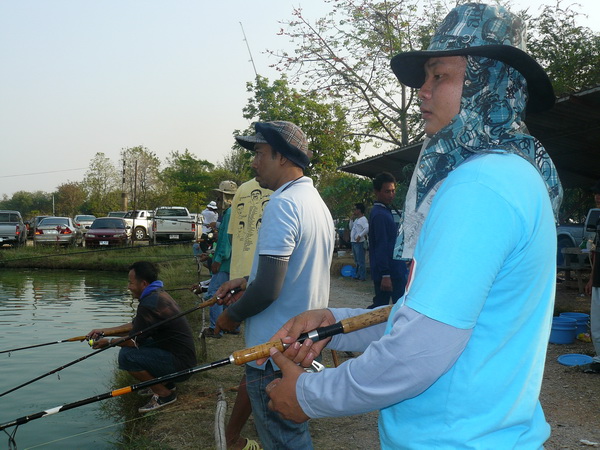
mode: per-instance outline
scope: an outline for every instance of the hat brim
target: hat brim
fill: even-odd
[[[518,48],[507,45],[488,45],[451,50],[435,51],[413,51],[399,54],[392,58],[391,63],[392,70],[400,82],[407,86],[414,88],[420,88],[425,80],[425,74],[424,65],[427,60],[434,57],[465,56],[469,55],[476,56],[481,56],[500,61],[514,68],[526,78],[529,97],[526,109],[528,113],[539,112],[552,108],[555,102],[553,87],[544,69],[532,58],[526,53]]]
[[[249,150],[254,151],[254,148],[255,144],[260,143],[268,143],[266,140],[261,138],[255,135],[253,136],[236,136],[235,138],[238,144],[245,148]]]

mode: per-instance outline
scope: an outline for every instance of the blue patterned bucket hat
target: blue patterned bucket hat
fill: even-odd
[[[294,163],[303,169],[307,167],[313,154],[308,148],[308,141],[303,131],[296,125],[290,122],[284,121],[274,121],[270,122],[257,122],[254,124],[256,132],[255,136],[236,136],[235,139],[241,146],[253,152],[255,143],[267,143],[275,150]]]
[[[450,11],[436,32],[427,50],[406,52],[396,55],[391,62],[392,69],[401,83],[412,88],[420,88],[425,80],[424,63],[432,57],[459,56],[480,56],[500,61],[516,69],[526,79],[528,95],[527,112],[543,111],[551,108],[556,100],[550,80],[542,67],[530,56],[526,53],[526,27],[522,20],[502,7],[476,3],[469,3],[457,7]]]

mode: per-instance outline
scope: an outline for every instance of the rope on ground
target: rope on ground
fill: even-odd
[[[215,441],[217,450],[227,450],[227,445],[225,435],[225,417],[227,408],[227,404],[223,388],[220,387],[217,401],[216,406],[214,428]]]

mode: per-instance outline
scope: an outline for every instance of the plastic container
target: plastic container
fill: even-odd
[[[576,336],[577,326],[576,319],[568,317],[553,317],[551,331],[549,342],[555,344],[570,344],[574,342]]]
[[[345,277],[355,277],[355,268],[351,265],[346,265],[341,268],[341,275]]]
[[[576,312],[562,312],[559,317],[565,317],[572,318],[576,319],[577,328],[576,335],[578,335],[581,333],[588,333],[588,326],[590,317],[589,314]]]

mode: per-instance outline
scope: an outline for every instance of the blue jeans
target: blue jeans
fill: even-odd
[[[312,441],[308,428],[308,423],[298,424],[282,419],[278,413],[271,411],[268,407],[269,398],[265,390],[266,386],[276,378],[281,378],[280,371],[275,372],[270,361],[266,363],[264,371],[246,365],[246,381],[248,394],[251,402],[254,421],[261,443],[266,450],[277,449],[295,449],[304,450],[313,448]]]
[[[178,372],[175,363],[175,359],[171,353],[165,350],[152,346],[140,346],[139,348],[133,347],[121,347],[119,352],[118,359],[119,369],[131,372],[147,371],[156,378],[173,373]]]
[[[225,282],[229,280],[229,272],[218,272],[217,274],[213,274],[208,287],[206,295],[206,298],[212,298],[215,294],[219,287]],[[222,312],[225,306],[222,305],[215,304],[210,307],[210,328],[215,328],[216,321],[219,316]]]
[[[352,242],[352,249],[354,257],[354,260],[356,264],[356,273],[355,278],[362,280],[366,280],[366,274],[365,251],[365,245],[364,241],[362,242]]]

